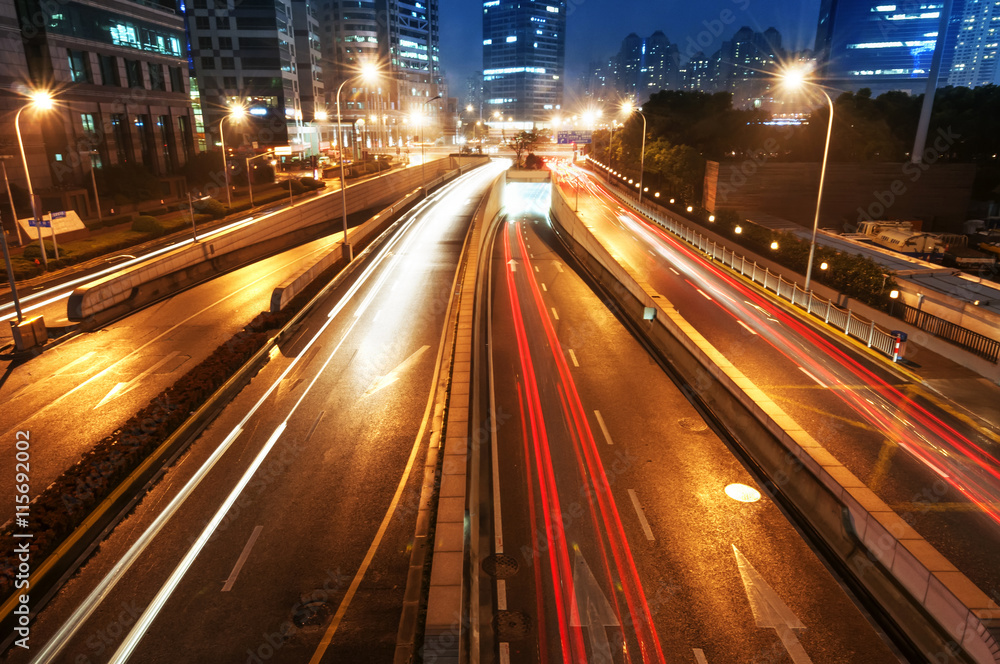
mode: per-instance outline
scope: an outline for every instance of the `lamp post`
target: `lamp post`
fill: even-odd
[[[91,159],[91,166],[90,170],[92,179],[92,183],[94,191],[95,203],[99,223],[102,222],[102,215],[97,185],[96,181],[96,177],[93,159]],[[99,155],[99,151],[95,149],[91,149],[88,154],[92,155],[96,153]]]
[[[644,175],[644,162],[647,125],[646,119],[640,108],[635,107],[630,101],[623,106],[623,110],[627,116],[636,113],[642,117],[643,123],[643,130],[641,146],[640,170],[639,191],[639,203],[642,203]]]
[[[421,153],[421,172],[422,184],[423,198],[427,198],[425,170],[424,133],[424,125],[427,120],[427,116],[423,114],[420,118],[420,131]],[[439,94],[423,104],[426,108],[432,102],[442,98]]]
[[[369,82],[375,79],[379,73],[378,69],[374,64],[368,63],[363,66],[361,74],[347,78],[340,84],[337,93],[336,101],[338,136],[338,142],[340,149],[341,193],[342,203],[343,243],[348,255],[348,260],[353,260],[353,249],[347,240],[347,223],[346,182],[344,163],[344,157],[343,134],[341,128],[342,118],[340,96],[345,85],[350,81],[360,78]]]
[[[223,116],[219,125],[222,150],[224,172],[227,194],[227,201],[228,207],[232,208],[231,189],[228,161],[225,144],[223,126],[226,119],[238,122],[242,120],[246,113],[245,108],[241,105],[230,106],[229,114]]]
[[[252,172],[250,168],[250,163],[255,159],[269,157],[273,156],[273,152],[269,151],[258,155],[246,158],[246,167],[249,190],[249,196],[251,208],[254,208],[253,191],[252,192],[253,179]]]
[[[25,174],[29,196],[32,208],[33,219],[38,235],[43,265],[43,270],[47,270],[47,257],[42,236],[37,204],[34,196],[21,133],[19,125],[19,118],[24,109],[30,107],[34,110],[50,110],[54,104],[50,94],[43,91],[37,91],[31,95],[31,101],[19,109],[15,117],[15,127]]]
[[[20,305],[6,237],[2,229],[2,222],[0,222],[0,243],[2,243],[2,248],[5,264],[18,323],[22,321],[23,317]],[[9,182],[7,176],[5,163],[0,160],[0,166],[2,166],[6,190],[8,195],[14,225],[17,229],[17,217],[13,199],[10,192]],[[0,155],[0,159],[11,158],[7,155]]]
[[[809,84],[820,91],[828,103],[830,112],[820,175],[819,189],[817,196],[816,209],[811,237],[807,268],[805,279],[804,290],[808,292],[810,288],[821,207],[834,118],[834,105],[830,96],[823,87],[807,78],[807,72],[802,68],[790,68],[780,75],[781,83],[790,90],[800,90]]]

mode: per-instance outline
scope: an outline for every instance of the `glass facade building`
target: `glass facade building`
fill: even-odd
[[[965,5],[958,28],[954,55],[948,78],[948,84],[954,86],[975,87],[993,84],[1000,84],[1000,67],[998,67],[998,55],[1000,55],[1000,0],[965,0]]]
[[[562,110],[564,81],[566,13],[566,0],[485,0],[483,4],[483,70],[485,110],[491,117],[498,112],[504,119],[511,118],[517,122],[549,122]]]
[[[907,1],[894,3],[876,0],[822,0],[817,34],[817,49],[824,78],[832,87],[853,90],[868,88],[877,94],[890,90],[900,90],[917,94],[924,93],[937,41],[943,4],[942,0]],[[946,78],[951,67],[958,28],[965,2],[957,0],[953,5],[944,47],[941,80]]]

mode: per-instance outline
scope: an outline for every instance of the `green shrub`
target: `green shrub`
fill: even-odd
[[[223,218],[227,213],[227,207],[215,199],[210,198],[206,200],[196,201],[193,203],[193,207],[196,212],[209,214],[214,218]]]
[[[312,190],[318,189],[322,188],[326,186],[325,182],[319,181],[312,177],[303,177],[298,180],[305,188]]]
[[[133,222],[131,228],[134,232],[149,233],[163,233],[163,227],[155,217],[147,215],[139,215]]]
[[[22,255],[27,260],[41,259],[41,250],[37,240],[25,247]],[[51,241],[46,238],[45,243],[46,254],[48,259],[54,259],[55,254],[55,250]],[[60,258],[66,258],[72,255],[73,252],[69,251],[60,246]]]
[[[294,179],[289,181],[291,189],[293,195],[300,195],[306,192],[306,186],[302,184],[299,180]]]

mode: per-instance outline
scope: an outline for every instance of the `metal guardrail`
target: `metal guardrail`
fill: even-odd
[[[946,340],[978,356],[995,363],[1000,359],[1000,342],[994,339],[960,326],[899,301],[894,301],[890,311],[892,315],[933,335]]]
[[[889,331],[847,309],[840,309],[831,301],[804,290],[795,282],[789,281],[781,276],[714,241],[675,219],[668,213],[661,213],[638,203],[637,197],[630,192],[618,192],[624,202],[638,212],[706,254],[709,258],[725,265],[787,301],[849,336],[892,358],[896,344],[896,337]]]

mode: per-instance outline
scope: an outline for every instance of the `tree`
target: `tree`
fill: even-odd
[[[542,137],[536,132],[521,131],[521,132],[505,141],[505,146],[514,152],[516,160],[515,167],[520,168],[522,165],[522,156],[529,152],[540,142]]]

